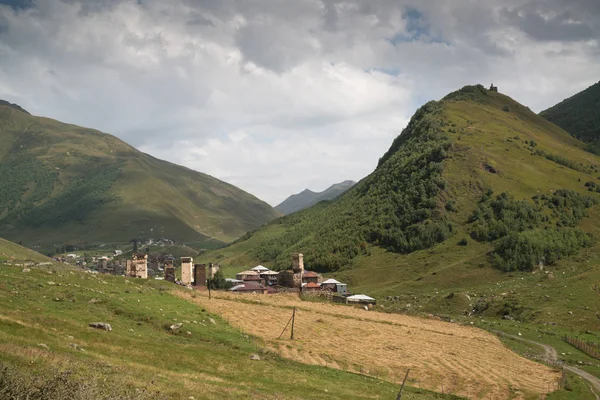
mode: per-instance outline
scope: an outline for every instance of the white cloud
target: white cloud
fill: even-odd
[[[290,194],[308,187],[319,191],[338,181],[361,178],[370,172],[418,106],[467,84],[495,82],[501,90],[538,111],[598,81],[600,12],[594,0],[473,0],[454,2],[439,0],[410,1],[376,0],[212,1],[38,0],[33,7],[20,9],[3,6],[0,0],[0,98],[15,102],[34,113],[107,131],[120,137],[144,151],[229,181],[275,205]]]

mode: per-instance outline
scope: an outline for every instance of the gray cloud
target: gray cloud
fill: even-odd
[[[506,22],[518,28],[535,40],[546,41],[559,41],[563,42],[574,41],[583,41],[600,38],[600,3],[594,0],[539,0],[526,3],[513,8],[506,8],[502,10],[501,15]]]
[[[0,97],[19,104],[31,112],[111,132],[147,152],[229,181],[274,204],[306,187],[321,191],[335,181],[357,180],[369,173],[418,106],[467,84],[495,82],[506,93],[538,111],[598,81],[600,3],[595,0],[470,0],[455,2],[436,0],[243,0],[38,0],[28,5],[25,0],[0,1]]]

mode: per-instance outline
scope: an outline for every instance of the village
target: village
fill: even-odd
[[[338,303],[365,305],[367,308],[376,304],[376,299],[364,294],[352,294],[348,289],[348,285],[333,278],[325,279],[322,274],[305,269],[303,253],[292,253],[291,258],[291,265],[289,269],[281,271],[274,271],[261,265],[236,273],[235,278],[224,278],[218,264],[195,264],[192,257],[180,257],[181,270],[180,279],[176,277],[175,258],[169,255],[149,254],[134,252],[129,259],[117,258],[123,254],[120,250],[116,250],[113,257],[104,256],[94,257],[91,263],[86,263],[74,254],[65,255],[65,262],[72,262],[95,273],[102,273],[144,279],[154,279],[163,280],[188,287],[194,290],[225,290],[232,293],[243,294],[261,294],[268,295],[278,293],[297,293],[307,297],[320,298]]]

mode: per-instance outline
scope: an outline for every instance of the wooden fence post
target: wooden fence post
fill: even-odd
[[[410,368],[409,368],[406,373],[403,381],[399,392],[397,396],[396,400],[401,400],[402,396],[403,389],[405,385],[405,383],[409,374],[410,370]]]

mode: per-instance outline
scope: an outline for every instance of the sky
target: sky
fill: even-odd
[[[109,132],[148,154],[206,173],[244,189],[273,205],[306,188],[319,192],[334,183],[350,179],[357,181],[368,175],[419,106],[469,84],[497,85],[500,91],[538,112],[600,81],[600,0],[0,0],[0,98],[19,104],[31,113]]]

